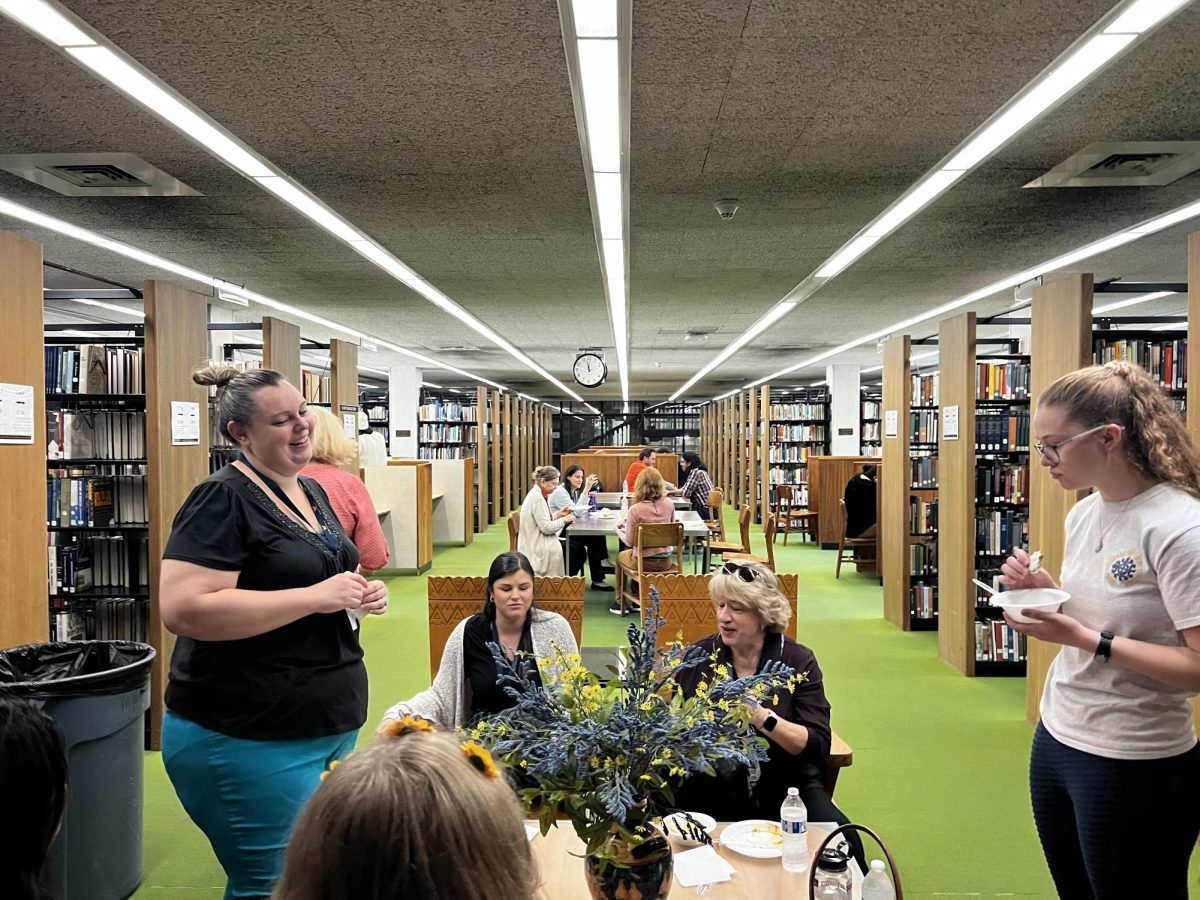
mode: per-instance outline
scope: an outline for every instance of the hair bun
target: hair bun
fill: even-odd
[[[206,366],[194,372],[192,376],[194,382],[201,385],[223,388],[235,377],[242,372],[236,366],[220,363]]]

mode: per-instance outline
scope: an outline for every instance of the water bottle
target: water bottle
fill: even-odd
[[[862,900],[895,900],[896,894],[893,886],[886,872],[886,867],[884,861],[876,859],[871,861],[870,870],[864,880],[861,894]]]
[[[619,507],[622,518],[628,513],[629,506],[627,494],[622,490]]]
[[[783,838],[782,861],[784,870],[791,872],[805,872],[809,865],[809,854],[807,838],[807,810],[800,796],[797,788],[791,787],[782,805],[780,813],[780,826]]]
[[[852,900],[852,879],[849,869],[849,857],[847,853],[837,848],[826,848],[819,856],[815,865],[815,879],[816,885],[812,895],[813,900]]]
[[[595,512],[598,508],[598,500],[596,491],[592,491],[588,493],[589,507],[589,512]]]

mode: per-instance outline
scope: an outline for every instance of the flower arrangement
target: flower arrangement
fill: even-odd
[[[673,809],[674,791],[685,777],[700,773],[713,774],[717,766],[746,765],[755,781],[768,744],[749,726],[750,706],[804,678],[777,660],[767,664],[762,673],[735,679],[724,666],[714,667],[715,678],[701,682],[692,697],[685,697],[675,682],[675,674],[710,659],[700,647],[671,643],[666,649],[655,647],[658,629],[667,623],[659,617],[659,593],[651,588],[645,628],[630,624],[627,666],[606,684],[582,665],[578,655],[558,653],[542,674],[542,686],[530,679],[525,661],[510,662],[498,646],[491,646],[505,689],[516,702],[512,708],[475,724],[469,736],[489,747],[497,759],[511,767],[526,806],[537,809],[543,836],[560,815],[567,817],[586,846],[587,855],[622,868],[639,856],[637,846],[653,838],[652,820]]]

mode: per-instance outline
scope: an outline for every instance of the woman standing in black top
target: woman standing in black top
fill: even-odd
[[[196,383],[218,386],[217,405],[223,432],[241,448],[241,457],[197,485],[176,516],[161,568],[161,612],[164,625],[179,637],[171,661],[162,738],[164,765],[185,809],[209,839],[227,875],[226,898],[268,897],[278,876],[291,825],[329,764],[352,750],[367,708],[367,679],[357,632],[360,617],[387,610],[387,586],[358,575],[358,556],[317,482],[297,475],[309,461],[311,422],[304,397],[276,372],[213,365],[194,374]]]

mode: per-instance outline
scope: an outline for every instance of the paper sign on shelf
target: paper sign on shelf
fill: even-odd
[[[884,438],[898,438],[898,410],[885,410],[885,427]]]
[[[354,440],[357,436],[357,412],[353,413],[345,413],[342,415],[344,434]]]
[[[946,440],[959,440],[959,405],[950,405],[942,408],[942,434]]]
[[[0,387],[0,444],[33,444],[35,410],[33,385],[27,385],[3,383]]]
[[[171,401],[171,425],[172,445],[194,446],[200,444],[200,408],[198,402]]]

